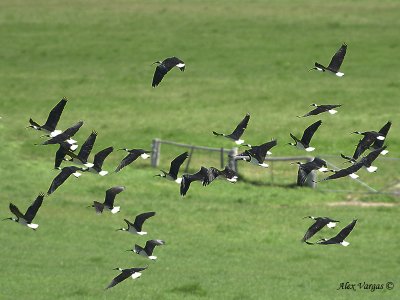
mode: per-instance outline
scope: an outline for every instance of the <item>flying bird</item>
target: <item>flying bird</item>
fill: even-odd
[[[104,176],[108,174],[108,171],[102,170],[102,168],[104,161],[110,153],[112,153],[114,149],[113,147],[108,147],[98,152],[94,157],[93,166],[87,169],[89,172],[99,174],[100,176]]]
[[[247,127],[250,118],[250,114],[248,112],[245,117],[243,119],[237,126],[232,133],[228,134],[220,133],[213,131],[213,134],[216,136],[222,136],[232,140],[238,145],[242,145],[243,144],[249,147],[252,147],[249,145],[244,144],[244,140],[240,139],[244,132]]]
[[[169,172],[168,173],[163,170],[159,170],[163,173],[155,175],[169,180],[174,181],[180,184],[182,180],[182,178],[178,178],[178,173],[180,168],[183,163],[188,157],[189,156],[188,152],[184,152],[171,161],[170,166]]]
[[[72,135],[73,137],[83,124],[83,121],[79,121],[79,122],[75,124],[59,134],[42,143],[41,145],[58,144],[65,141],[69,144],[75,144],[76,142],[75,140],[71,139]]]
[[[325,226],[329,228],[334,228],[339,221],[332,219],[328,217],[318,217],[308,216],[303,218],[309,218],[314,220],[315,221],[307,230],[304,236],[301,240],[303,242],[307,241],[309,239],[313,236]]]
[[[106,209],[110,211],[114,214],[120,211],[120,206],[114,206],[114,202],[116,195],[120,193],[125,190],[125,186],[116,186],[107,190],[104,202],[102,203],[95,201],[93,201],[93,205],[87,207],[94,207],[97,214],[101,214],[102,213],[104,209]]]
[[[373,161],[375,161],[378,156],[383,152],[387,151],[386,148],[388,146],[383,146],[383,147],[376,149],[370,152],[365,158],[363,168],[364,166],[367,170],[367,171],[371,173],[376,171],[378,168],[379,167],[373,166],[372,165]],[[345,159],[349,162],[353,164],[357,162],[354,158],[346,156],[342,154],[341,153],[341,157]]]
[[[165,241],[161,240],[148,240],[146,243],[144,248],[136,244],[135,244],[133,249],[126,250],[128,251],[132,251],[137,254],[145,257],[151,260],[155,260],[158,258],[155,256],[153,256],[153,251],[156,246],[165,245]]]
[[[328,112],[333,115],[337,113],[337,110],[334,109],[337,108],[341,106],[340,104],[334,104],[322,105],[318,105],[314,103],[315,104],[311,104],[311,106],[317,107],[314,109],[302,116],[296,116],[299,117],[306,117],[314,115],[317,115],[324,112]]]
[[[325,172],[328,171],[326,161],[320,158],[316,157],[311,161],[305,163],[297,162],[295,162],[299,165],[298,169],[297,182],[297,186],[304,186],[308,178],[312,171],[317,170],[321,172]]]
[[[47,194],[48,195],[52,194],[55,190],[67,180],[70,175],[74,175],[77,178],[81,176],[81,173],[77,172],[79,171],[84,171],[84,169],[78,167],[72,166],[68,166],[70,167],[66,167],[62,168],[60,173],[54,178],[48,191]]]
[[[133,234],[144,235],[148,233],[142,230],[143,223],[149,218],[154,216],[157,213],[153,212],[146,212],[141,214],[140,214],[135,217],[134,223],[131,223],[129,220],[125,219],[124,220],[127,224],[128,228],[121,228],[116,231],[126,231]]]
[[[64,141],[59,143],[59,149],[56,151],[54,163],[54,169],[61,169],[60,167],[62,163],[65,159],[65,156],[69,153],[74,152],[78,147],[78,145],[76,144],[71,145]]]
[[[152,83],[152,87],[155,87],[159,85],[165,75],[174,67],[176,67],[183,71],[185,70],[185,64],[183,61],[176,57],[171,57],[161,61],[157,61],[153,64],[158,64],[158,65],[155,70]]]
[[[350,243],[344,240],[351,232],[356,224],[357,220],[355,219],[348,225],[344,228],[335,236],[329,239],[322,239],[314,243],[311,243],[306,241],[306,243],[311,245],[314,244],[324,245],[335,244],[340,244],[343,246],[348,246]]]
[[[130,277],[133,279],[139,278],[142,274],[140,272],[147,269],[147,265],[146,267],[132,268],[127,269],[117,268],[113,269],[121,271],[121,273],[113,279],[109,285],[105,288],[107,289],[111,288],[128,278]]]
[[[149,153],[151,153],[151,151],[149,151],[141,149],[134,149],[128,150],[130,149],[123,148],[118,150],[123,150],[129,153],[126,157],[125,156],[116,169],[115,172],[119,172],[121,169],[130,164],[140,157],[143,159],[146,159],[150,157]]]
[[[36,130],[43,131],[47,133],[52,137],[53,137],[61,133],[62,131],[56,129],[57,125],[59,121],[64,108],[67,102],[67,99],[63,98],[62,100],[58,102],[58,103],[50,112],[46,121],[44,125],[40,125],[34,121],[31,117],[29,121],[30,125],[26,127],[28,128],[32,128]]]
[[[353,159],[357,160],[361,155],[363,153],[368,149],[377,141],[382,141],[382,143],[385,139],[385,136],[382,134],[378,132],[374,131],[370,131],[362,132],[356,131],[352,133],[363,135],[363,138],[358,142],[357,146],[353,155]]]
[[[26,226],[34,230],[35,230],[40,226],[37,224],[32,223],[32,222],[36,215],[39,209],[42,204],[44,198],[44,194],[40,193],[31,205],[27,210],[25,214],[22,214],[18,207],[11,203],[9,204],[9,208],[12,213],[17,217],[15,218],[11,217],[3,220],[11,220],[20,224],[24,226]]]
[[[314,134],[322,123],[322,121],[320,120],[308,126],[305,130],[301,139],[302,140],[300,140],[291,133],[290,134],[290,135],[295,142],[296,143],[289,143],[289,145],[296,146],[298,149],[305,150],[308,152],[314,151],[315,149],[314,147],[310,147],[310,142]]]
[[[315,65],[316,66],[309,70],[317,70],[323,72],[327,71],[334,74],[339,77],[345,76],[344,75],[344,73],[340,72],[339,71],[340,68],[343,62],[347,49],[347,44],[344,43],[332,58],[330,63],[329,63],[328,67],[326,67],[316,62],[315,61]]]
[[[258,146],[251,146],[251,149],[247,150],[241,154],[234,156],[235,160],[244,160],[259,166],[267,168],[268,164],[264,162],[265,158],[267,154],[269,155],[273,154],[268,150],[270,150],[275,146],[277,145],[277,140],[273,140],[271,141]]]

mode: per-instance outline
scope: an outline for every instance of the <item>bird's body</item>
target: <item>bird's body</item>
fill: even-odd
[[[329,105],[331,104],[326,105],[322,105],[312,104],[312,106],[317,107],[314,109],[302,116],[297,116],[300,117],[306,117],[310,116],[317,115],[324,112],[328,112],[331,114],[336,114],[337,112],[338,111],[334,109],[337,108],[341,106],[340,104],[336,105],[336,104]]]
[[[232,133],[228,134],[220,133],[213,131],[213,134],[216,136],[222,136],[232,140],[238,145],[240,145],[244,144],[244,141],[241,137],[246,129],[250,118],[250,114],[248,112],[245,117],[243,119],[237,126]],[[250,145],[246,145],[249,146],[250,148]]]
[[[133,279],[139,278],[142,274],[140,272],[148,268],[146,267],[140,267],[138,268],[130,268],[128,269],[116,268],[113,270],[119,270],[121,273],[112,280],[112,282],[105,288],[107,289],[111,288],[128,278],[130,277]]]
[[[114,202],[116,195],[120,193],[125,190],[125,187],[121,186],[116,186],[107,190],[104,202],[102,203],[95,201],[93,201],[93,205],[89,207],[94,207],[97,214],[101,214],[105,208],[106,209],[110,211],[110,212],[114,214],[120,211],[120,207],[118,206],[114,206]]]
[[[92,173],[99,174],[100,176],[104,176],[108,174],[108,171],[103,170],[102,168],[104,161],[110,153],[112,153],[114,149],[113,147],[108,147],[100,151],[94,156],[93,164],[94,165],[86,170]]]
[[[308,126],[305,130],[301,139],[296,138],[291,132],[290,135],[294,141],[294,143],[289,143],[289,144],[297,147],[298,149],[307,151],[308,152],[314,151],[315,149],[314,147],[310,147],[310,142],[314,134],[319,127],[322,123],[322,121],[320,120]]]
[[[385,139],[378,139],[373,143],[371,147],[374,149],[377,149],[383,147],[384,143],[384,142],[389,131],[392,123],[393,122],[389,121],[379,130],[379,134],[384,137],[385,137]],[[382,155],[386,155],[388,152],[388,150],[387,149],[383,149],[381,153]]]
[[[364,158],[363,163],[364,161],[363,168],[364,166],[367,170],[367,171],[371,173],[376,171],[378,168],[374,166],[372,166],[373,161],[375,161],[378,156],[386,151],[387,146],[383,146],[383,147],[376,149],[372,151]],[[353,164],[354,164],[358,161],[354,159],[354,158],[346,156],[342,154],[341,153],[341,157],[345,159],[349,162]]]
[[[268,167],[268,164],[264,163],[266,155],[269,154],[267,155],[273,154],[268,150],[270,150],[275,146],[277,145],[277,140],[272,140],[272,141],[262,144],[258,146],[251,146],[251,149],[246,150],[242,153],[236,156],[235,155],[235,160],[244,160],[253,164],[263,167]]]
[[[84,171],[84,169],[77,167],[73,166],[69,166],[61,169],[61,171],[53,180],[50,187],[47,193],[49,195],[51,194],[71,176],[69,175],[73,175],[77,178],[81,176],[81,173],[77,172],[79,171]]]
[[[166,60],[154,62],[158,64],[156,68],[153,76],[152,87],[155,87],[159,85],[165,75],[174,67],[176,67],[183,71],[185,70],[185,64],[183,61],[176,57],[172,57],[168,58],[164,59]]]
[[[328,171],[326,161],[323,160],[317,157],[316,156],[313,160],[303,164],[299,162],[296,163],[299,165],[298,171],[297,182],[298,187],[299,186],[304,186],[310,173],[314,171],[315,170],[319,170],[320,172],[324,172]]]
[[[204,187],[205,186],[209,184],[209,172],[207,168],[202,166],[200,170],[196,173],[192,174],[184,174],[181,181],[180,186],[180,192],[181,196],[185,196],[189,188],[191,183],[194,181],[201,181]]]
[[[115,172],[119,172],[121,169],[130,164],[140,157],[143,159],[146,159],[150,157],[149,153],[151,153],[151,151],[149,151],[141,149],[131,149],[131,150],[124,148],[125,149],[120,149],[118,150],[123,150],[129,153],[127,156],[125,156],[116,169]]]
[[[339,221],[332,219],[328,217],[317,217],[309,216],[304,218],[310,218],[316,221],[307,229],[307,231],[301,241],[304,242],[311,238],[313,236],[325,226],[329,228],[334,228]]]
[[[56,128],[59,121],[64,108],[67,102],[67,99],[63,98],[50,112],[47,119],[45,124],[44,125],[40,125],[34,121],[33,121],[31,117],[29,121],[30,125],[29,124],[28,128],[32,128],[39,131],[43,131],[49,134],[51,136],[49,137],[54,137],[62,132],[61,130],[57,130]]]
[[[83,121],[79,121],[79,122],[75,124],[59,134],[42,143],[41,145],[58,144],[65,141],[69,144],[75,144],[76,142],[75,140],[71,139],[72,135],[73,137],[83,124]]]
[[[347,45],[344,43],[332,58],[330,63],[329,63],[328,67],[326,67],[316,62],[315,61],[315,65],[312,69],[324,72],[328,71],[329,73],[334,74],[339,77],[345,76],[344,75],[344,73],[340,72],[339,71],[340,68],[343,62],[347,49]]]
[[[322,239],[316,242],[317,243],[312,243],[306,242],[309,244],[329,245],[332,244],[340,244],[343,246],[348,246],[350,243],[344,240],[351,232],[356,224],[357,220],[355,219],[348,225],[344,228],[335,236],[329,239]]]
[[[370,131],[362,132],[356,131],[352,133],[363,135],[363,138],[358,142],[357,146],[353,155],[353,159],[357,160],[361,155],[363,153],[368,149],[377,141],[382,141],[382,143],[385,139],[385,136],[378,132],[374,131]]]
[[[184,161],[186,160],[189,155],[188,152],[184,152],[171,161],[170,166],[169,172],[168,172],[161,170],[162,174],[155,175],[164,178],[168,180],[174,181],[180,184],[183,178],[179,178],[178,175],[179,170]]]
[[[40,193],[32,204],[27,210],[25,214],[22,214],[18,208],[18,207],[11,203],[9,204],[9,208],[12,213],[17,217],[15,218],[11,217],[3,220],[11,220],[20,224],[24,226],[26,226],[34,230],[35,230],[40,226],[37,224],[32,223],[32,222],[35,217],[37,213],[37,212],[42,204],[44,198],[44,194]]]
[[[126,250],[128,251],[132,251],[139,255],[149,259],[151,260],[155,260],[158,258],[157,257],[153,255],[153,251],[156,246],[165,245],[165,241],[161,240],[148,240],[146,243],[144,248],[136,244],[135,244],[133,249]]]
[[[134,234],[143,235],[147,234],[147,232],[143,231],[142,230],[142,226],[145,221],[156,214],[155,212],[145,212],[147,213],[143,213],[136,216],[135,219],[134,223],[131,223],[129,220],[125,219],[124,220],[127,224],[128,228],[121,228],[117,230],[124,231]]]

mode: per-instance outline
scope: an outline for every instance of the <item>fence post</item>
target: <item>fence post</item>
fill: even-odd
[[[188,171],[189,166],[192,156],[194,150],[194,146],[191,146],[191,147],[188,159],[187,158],[187,162],[184,173],[187,173]]]
[[[158,138],[154,139],[153,138],[152,145],[151,164],[153,167],[157,167],[159,165],[160,147],[161,146],[160,139],[156,139]]]
[[[238,154],[238,149],[239,148],[235,147],[231,149],[228,154],[228,165],[233,171],[238,172],[237,163],[237,162],[234,157]]]
[[[221,148],[220,151],[220,164],[222,170],[225,166],[224,165],[224,148]]]

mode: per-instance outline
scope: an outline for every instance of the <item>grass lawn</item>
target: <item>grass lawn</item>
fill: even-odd
[[[374,188],[385,191],[399,183],[400,152],[399,115],[400,80],[398,64],[400,19],[400,2],[396,1],[233,1],[102,1],[48,1],[5,0],[0,2],[0,144],[0,219],[11,216],[8,206],[11,201],[24,211],[41,191],[46,192],[57,171],[52,170],[56,146],[35,146],[41,133],[25,129],[30,117],[42,124],[53,106],[64,96],[68,98],[59,126],[62,130],[82,119],[86,123],[74,137],[81,142],[95,129],[98,133],[94,153],[108,146],[149,149],[153,137],[196,145],[230,148],[234,145],[225,139],[213,137],[212,130],[228,132],[249,112],[252,117],[243,138],[253,146],[277,137],[279,145],[273,149],[273,156],[291,156],[304,154],[286,144],[290,142],[289,132],[299,136],[307,126],[319,119],[324,121],[314,138],[315,153],[340,166],[339,153],[352,154],[359,139],[352,131],[378,130],[389,120],[394,121],[387,139],[389,158],[377,158],[377,174],[359,173],[361,179]],[[271,171],[239,163],[242,180],[235,184],[216,182],[205,188],[194,182],[185,198],[180,197],[178,185],[153,177],[158,171],[147,162],[136,162],[122,171],[102,177],[86,173],[76,181],[73,177],[45,200],[35,220],[40,226],[36,232],[9,222],[0,222],[1,267],[0,278],[0,299],[350,299],[400,299],[399,263],[399,198],[388,194],[363,194],[366,190],[349,178],[319,184],[316,190],[293,188],[298,169],[286,163],[274,163],[274,180],[271,184]],[[339,229],[323,229],[315,238],[330,237],[356,217],[359,221],[349,237],[350,247],[302,245],[299,241],[312,221],[302,219],[306,215],[329,216],[340,220]],[[127,190],[116,197],[121,213],[97,215],[87,206],[104,198],[105,190],[116,185],[125,185]],[[309,70],[316,61],[326,65],[343,41],[349,45],[341,71],[345,73],[343,79]],[[186,71],[172,70],[155,90],[150,86],[155,66],[150,63],[175,55],[186,62]],[[139,213],[154,210],[158,214],[144,225],[148,235],[143,237],[115,231]],[[149,239],[165,239],[166,245],[155,249],[156,263],[125,251],[136,243],[142,245]],[[118,273],[117,268],[147,266],[140,280],[128,280],[109,290],[103,290]],[[308,112],[310,103],[343,105],[335,116],[325,115],[300,119],[295,116]],[[190,169],[195,172],[201,165],[218,167],[218,154],[195,153]],[[384,290],[337,290],[341,282],[383,284]],[[162,145],[160,168],[167,168],[171,159],[184,150]],[[115,151],[105,162],[105,170],[113,171],[125,153]],[[393,206],[341,206],[332,204],[354,200],[364,203],[380,202]],[[394,282],[394,290],[385,289],[386,282]],[[332,190],[354,191],[333,193]]]

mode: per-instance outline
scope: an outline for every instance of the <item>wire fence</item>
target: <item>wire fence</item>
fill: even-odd
[[[171,160],[182,152],[182,148],[189,152],[189,156],[184,165],[183,172],[196,171],[207,161],[207,167],[211,166],[224,168],[226,165],[238,172],[245,181],[256,184],[261,184],[287,186],[291,186],[296,185],[298,165],[291,162],[306,162],[310,161],[315,157],[311,156],[266,157],[265,161],[269,164],[269,168],[257,168],[245,162],[235,160],[234,156],[238,154],[238,148],[215,148],[203,146],[199,146],[158,139],[153,139],[152,144],[152,150],[151,163],[153,167],[159,167],[160,164],[167,168]],[[382,155],[373,163],[378,167],[377,174],[372,174],[363,169],[357,173],[361,176],[355,179],[348,178],[340,180],[333,180],[325,181],[316,185],[317,177],[326,175],[320,175],[317,171],[313,171],[312,175],[307,179],[306,185],[324,192],[362,194],[382,194],[400,196],[400,175],[398,171],[400,168],[400,158],[387,157]],[[325,160],[330,168],[337,170],[346,167],[344,160],[338,156],[332,155],[319,155],[319,157]],[[168,148],[165,152],[166,159],[161,160],[161,148]]]

